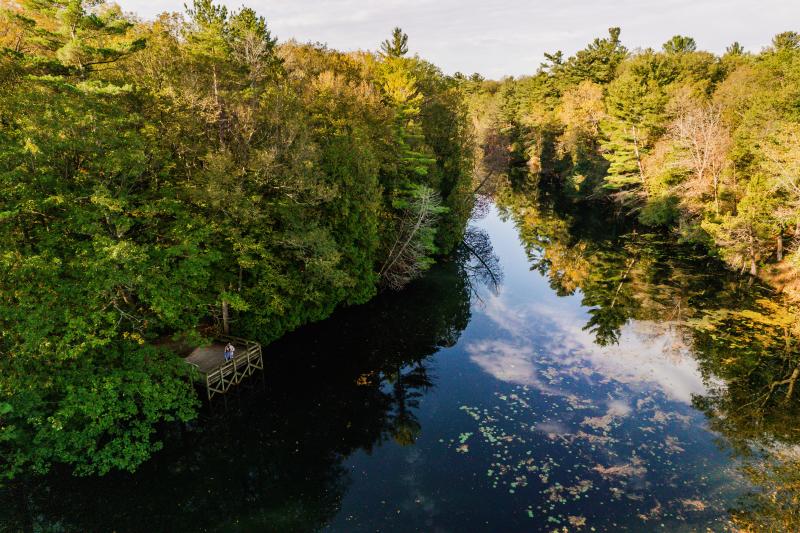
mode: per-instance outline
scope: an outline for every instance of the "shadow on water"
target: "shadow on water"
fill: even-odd
[[[0,531],[219,531],[414,530],[468,528],[511,531],[548,530],[556,523],[602,530],[651,530],[664,521],[677,532],[716,526],[754,531],[800,531],[800,430],[800,385],[791,381],[795,367],[800,372],[797,310],[767,289],[723,269],[716,259],[667,235],[643,231],[631,222],[540,194],[501,194],[489,220],[470,228],[454,261],[440,264],[401,293],[384,293],[366,305],[340,310],[328,320],[302,328],[268,347],[264,380],[257,375],[223,402],[216,400],[192,425],[163,428],[164,449],[134,474],[116,473],[100,478],[76,478],[64,472],[22,482],[0,494]],[[695,380],[682,397],[670,397],[668,387],[681,375]],[[495,254],[492,238],[502,237],[504,254]]]
[[[418,400],[436,381],[429,372],[427,359],[442,347],[453,346],[470,319],[469,277],[460,262],[441,264],[402,293],[382,294],[366,305],[340,310],[331,319],[304,327],[269,347],[264,384],[256,374],[246,388],[227,398],[227,410],[218,399],[191,427],[165,429],[165,448],[134,474],[113,473],[101,478],[76,478],[62,472],[18,486],[2,495],[2,531],[34,530],[41,531],[312,531],[323,527],[337,512],[349,478],[341,462],[357,449],[369,451],[390,438],[403,445],[413,443],[421,428],[413,412]]]

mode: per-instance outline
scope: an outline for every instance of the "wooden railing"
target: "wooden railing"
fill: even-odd
[[[206,387],[209,401],[216,394],[224,394],[233,386],[242,382],[245,378],[250,376],[257,370],[263,370],[263,357],[261,344],[253,341],[233,336],[219,336],[218,339],[224,342],[229,342],[238,347],[233,358],[227,361],[223,361],[219,366],[205,374]]]

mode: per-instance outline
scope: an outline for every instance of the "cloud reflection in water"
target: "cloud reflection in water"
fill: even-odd
[[[624,384],[641,391],[661,391],[667,398],[689,404],[693,394],[701,394],[707,391],[698,367],[675,322],[632,321],[623,327],[619,344],[603,347],[596,345],[592,333],[581,329],[587,320],[583,309],[566,306],[552,307],[540,304],[511,304],[506,293],[496,295],[489,295],[481,312],[490,320],[497,329],[508,334],[508,338],[474,341],[466,347],[472,361],[498,380],[535,387],[550,394],[561,394],[558,390],[543,380],[542,375],[547,376],[548,368],[556,367],[561,375],[567,374],[590,383],[595,379],[610,380]]]

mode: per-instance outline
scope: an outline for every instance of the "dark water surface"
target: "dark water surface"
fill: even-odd
[[[475,222],[472,236],[483,246],[483,263],[472,258],[439,266],[403,293],[382,295],[363,307],[342,310],[325,322],[308,326],[269,347],[265,381],[258,376],[239,394],[217,401],[190,429],[170,430],[163,450],[135,474],[114,474],[101,479],[79,479],[58,475],[32,484],[23,496],[4,496],[6,530],[31,528],[43,531],[503,531],[726,531],[729,510],[749,488],[723,436],[711,427],[698,399],[721,392],[719,381],[698,356],[701,345],[679,326],[711,302],[740,297],[741,286],[718,269],[648,237],[632,235],[605,223],[571,223],[532,207],[510,203]],[[494,258],[486,254],[486,234],[494,248]],[[590,237],[598,228],[606,240]]]

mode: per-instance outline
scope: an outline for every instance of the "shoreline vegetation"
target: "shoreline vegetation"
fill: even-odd
[[[475,76],[465,80],[484,179],[497,177],[491,187],[530,191],[531,203],[538,196],[566,197],[568,218],[551,220],[536,209],[520,208],[520,235],[530,235],[538,269],[553,272],[553,286],[569,295],[579,286],[592,317],[587,327],[603,342],[616,342],[617,328],[664,297],[663,317],[694,310],[698,316],[682,318],[681,325],[710,384],[720,379],[707,396],[694,398],[693,405],[705,414],[712,430],[720,434],[753,490],[730,514],[731,526],[740,531],[797,531],[799,518],[797,427],[800,378],[800,150],[800,33],[782,32],[760,53],[747,53],[735,42],[720,56],[697,50],[693,38],[675,35],[658,50],[627,50],[620,39],[620,28],[611,28],[606,38],[598,38],[570,58],[557,51],[532,76],[494,81]],[[624,293],[641,280],[654,281],[641,273],[641,249],[631,248],[630,258],[609,268],[601,250],[589,250],[571,232],[605,210],[631,221],[641,235],[660,233],[710,259],[703,268],[713,270],[723,264],[737,276],[742,292],[734,301],[703,303],[705,288],[695,296],[670,298],[671,286],[681,286],[681,275],[674,271],[651,299],[631,300],[631,311],[622,311]],[[671,260],[664,258],[654,264],[668,272]],[[764,291],[757,279],[781,294]]]
[[[610,205],[624,215],[634,217],[644,226],[666,229],[683,241],[702,244],[734,270],[761,278],[796,302],[800,302],[800,107],[800,33],[780,32],[762,52],[748,53],[735,41],[722,56],[698,50],[694,38],[676,35],[660,49],[629,50],[622,44],[620,28],[610,28],[607,36],[594,41],[568,58],[561,51],[547,55],[539,70],[531,76],[491,81],[476,75],[466,81],[479,144],[484,154],[484,172],[499,173],[503,167],[512,167],[507,177],[516,185],[532,180],[549,184],[585,206]]]
[[[160,423],[195,419],[199,405],[186,364],[169,349],[169,339],[195,345],[221,332],[233,331],[265,345],[302,325],[328,317],[336,307],[364,303],[381,290],[397,290],[456,250],[472,208],[472,140],[459,82],[408,51],[407,37],[398,27],[376,52],[341,53],[321,45],[276,41],[262,17],[246,6],[232,12],[207,0],[194,1],[183,14],[164,14],[149,22],[131,18],[113,4],[75,0],[22,0],[0,10],[0,353],[0,434],[1,480],[45,472],[62,463],[79,475],[101,475],[114,470],[134,470],[162,446],[156,433]]]

